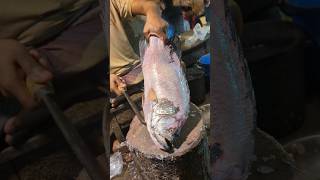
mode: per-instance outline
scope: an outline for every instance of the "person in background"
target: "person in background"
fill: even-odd
[[[181,7],[182,11],[182,15],[185,21],[185,30],[187,31],[194,28],[196,24],[198,24],[199,23],[202,27],[202,24],[198,16],[196,16],[192,10],[192,7],[188,6],[183,6]]]

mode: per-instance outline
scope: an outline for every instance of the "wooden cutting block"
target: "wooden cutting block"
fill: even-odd
[[[164,151],[160,149],[155,145],[150,136],[146,126],[145,126],[135,117],[132,122],[127,136],[127,144],[131,152],[135,155],[138,162],[136,165],[139,165],[142,172],[149,179],[205,179],[208,173],[207,166],[209,162],[209,156],[206,133],[205,129],[199,108],[191,103],[189,117],[181,131],[181,133],[175,144],[176,148],[170,153]]]

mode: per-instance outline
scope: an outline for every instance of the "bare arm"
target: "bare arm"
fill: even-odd
[[[161,15],[160,2],[159,0],[133,0],[133,3],[131,7],[132,14],[137,15],[145,15],[147,16],[149,14]]]
[[[160,0],[133,0],[133,5],[132,3],[131,10],[133,15],[145,15],[146,17],[146,23],[144,29],[144,33],[147,38],[149,38],[152,34],[156,35],[165,41],[166,37],[166,28],[169,24],[163,19],[162,19],[161,15]]]

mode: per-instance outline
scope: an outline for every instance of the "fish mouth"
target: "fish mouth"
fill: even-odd
[[[175,146],[174,143],[177,136],[176,135],[170,136],[172,135],[162,135],[154,133],[153,132],[153,136],[156,140],[159,145],[160,145],[160,149],[161,149],[169,153],[172,153],[174,149]]]
[[[177,130],[179,129],[172,127],[173,122],[174,124],[175,119],[169,116],[160,116],[157,122],[151,126],[152,135],[156,141],[156,144],[158,144],[162,150],[169,152],[173,151],[175,139],[178,137]]]

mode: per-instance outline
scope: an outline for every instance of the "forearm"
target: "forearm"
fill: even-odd
[[[160,0],[133,0],[133,3],[131,9],[133,15],[140,15],[151,16],[156,15],[160,16],[161,15]]]

